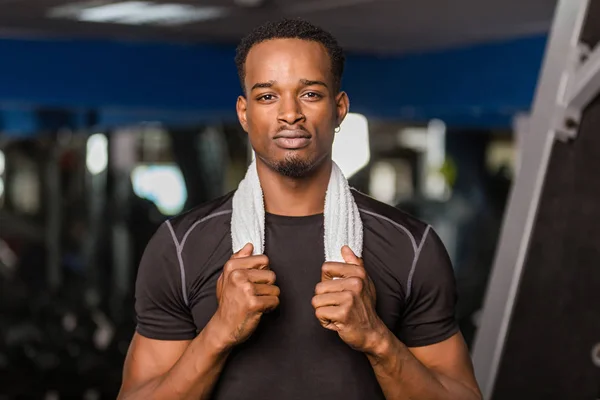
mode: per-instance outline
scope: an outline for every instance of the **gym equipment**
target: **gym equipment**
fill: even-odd
[[[588,0],[559,0],[532,113],[525,127],[518,135],[521,142],[520,167],[512,190],[473,352],[477,378],[486,399],[595,399],[599,397],[600,370],[597,362],[597,345],[600,341],[600,206],[600,183],[596,175],[600,165],[600,101],[597,97],[600,87],[600,2]]]

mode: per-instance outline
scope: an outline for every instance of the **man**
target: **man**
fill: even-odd
[[[229,194],[166,222],[151,240],[142,259],[136,286],[136,310],[139,322],[126,359],[120,399],[362,399],[447,399],[473,400],[481,399],[467,350],[454,318],[455,291],[452,268],[442,243],[430,227],[400,211],[353,191],[364,228],[364,249],[359,259],[348,246],[340,249],[346,263],[323,262],[323,222],[324,202],[333,164],[331,158],[334,133],[348,112],[349,99],[340,89],[344,60],[343,52],[330,34],[302,20],[286,20],[261,26],[239,44],[236,60],[245,94],[237,99],[237,114],[256,154],[256,166],[264,196],[266,252],[254,255],[251,243],[233,255],[230,226],[233,194]]]

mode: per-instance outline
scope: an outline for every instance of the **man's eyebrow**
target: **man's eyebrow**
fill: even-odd
[[[270,81],[257,83],[252,86],[251,91],[258,88],[271,88],[275,83],[276,82],[272,80]]]
[[[318,85],[323,86],[326,88],[328,88],[327,84],[325,82],[317,80],[314,80],[300,79],[300,82],[305,86],[311,86]]]
[[[325,82],[317,80],[300,79],[300,83],[304,86],[312,86],[317,85],[324,86],[325,88],[329,88]],[[269,88],[273,87],[276,83],[276,81],[272,80],[265,82],[259,82],[253,85],[251,89],[251,91],[256,89],[263,88]]]

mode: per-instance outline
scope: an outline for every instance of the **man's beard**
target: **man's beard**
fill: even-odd
[[[315,163],[310,160],[303,159],[295,155],[287,155],[284,160],[271,162],[271,165],[274,170],[280,174],[286,177],[293,178],[302,178],[307,177],[311,173],[315,166]]]

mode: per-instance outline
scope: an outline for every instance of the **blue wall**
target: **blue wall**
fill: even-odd
[[[39,108],[66,108],[77,114],[91,109],[97,111],[99,124],[112,125],[143,120],[161,120],[167,123],[185,125],[212,120],[235,119],[234,108],[236,98],[240,91],[234,66],[234,46],[193,45],[77,40],[0,40],[0,129],[15,133],[26,133],[39,129],[41,123],[36,112]],[[512,114],[530,108],[547,37],[534,37],[425,54],[413,54],[386,58],[349,54],[343,86],[350,96],[352,111],[362,113],[371,118],[420,121],[435,117],[446,120],[450,125],[509,126]],[[79,115],[71,121],[83,121]]]

